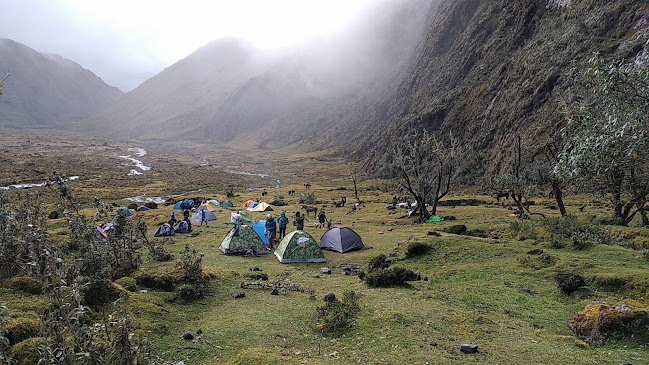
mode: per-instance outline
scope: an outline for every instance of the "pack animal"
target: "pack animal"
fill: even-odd
[[[496,196],[497,202],[500,203],[500,198],[510,199],[509,198],[510,196],[510,192],[504,192],[500,191],[502,192],[498,192]]]
[[[314,206],[305,205],[303,205],[300,207],[306,211],[306,215],[308,216],[310,212],[314,213],[314,218],[318,208]]]

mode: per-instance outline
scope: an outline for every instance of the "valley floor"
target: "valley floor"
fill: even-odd
[[[451,198],[461,201],[456,205],[439,207],[438,215],[456,217],[437,223],[414,224],[404,211],[386,209],[394,193],[395,183],[364,177],[359,165],[347,163],[334,151],[311,153],[298,147],[276,151],[180,146],[166,150],[132,143],[109,143],[14,136],[11,140],[1,137],[2,163],[21,168],[1,171],[0,185],[40,181],[56,168],[62,176],[80,175],[79,179],[68,183],[72,191],[89,209],[92,197],[127,205],[126,196],[208,196],[223,202],[227,189],[238,194],[231,198],[236,208],[215,210],[218,220],[206,226],[194,225],[194,233],[161,240],[166,248],[178,258],[186,243],[203,253],[203,272],[213,275],[208,296],[190,304],[175,299],[175,293],[141,287],[127,295],[128,310],[154,343],[154,355],[158,362],[194,364],[263,364],[284,363],[307,364],[441,364],[470,363],[493,364],[649,364],[649,353],[643,340],[620,338],[589,349],[579,348],[568,325],[570,319],[592,301],[620,302],[627,297],[648,305],[649,264],[640,252],[620,245],[597,245],[580,251],[570,247],[552,248],[541,238],[513,237],[510,227],[516,219],[506,207],[476,188],[456,190]],[[290,218],[299,210],[299,193],[312,193],[334,223],[352,228],[363,237],[366,249],[345,254],[325,251],[326,264],[280,264],[273,254],[257,257],[225,256],[218,248],[231,226],[227,224],[230,214],[249,199],[284,200],[288,205],[275,208],[274,216],[284,209]],[[365,265],[378,254],[386,254],[399,266],[419,271],[430,279],[395,288],[368,288],[357,276],[341,275],[341,267],[351,264]],[[313,329],[315,314],[324,294],[332,292],[339,296],[347,289],[358,291],[361,311],[354,325],[339,336],[322,334]],[[44,297],[0,288],[0,294],[12,317],[33,316],[46,305]],[[561,294],[553,279],[557,271],[580,272],[590,285],[570,295]],[[267,283],[300,288],[271,295],[270,290],[240,287],[255,266],[270,277]],[[610,213],[604,205],[590,204],[583,212],[577,209],[586,197],[569,197],[568,212],[585,221]],[[118,157],[133,147],[143,147],[148,154],[139,158],[152,169],[140,175],[127,175],[132,167]],[[148,224],[150,240],[158,225],[168,220],[173,206],[162,205],[157,209],[135,214]],[[173,272],[177,262],[157,263],[144,256],[142,270],[153,274]],[[405,258],[404,252],[412,242],[428,242],[434,250],[417,258]],[[609,228],[624,236],[646,241],[648,231],[638,228]],[[49,221],[51,235],[64,242],[66,224],[62,218]],[[360,211],[347,214],[355,200],[352,173],[359,172]],[[538,197],[534,208],[550,216],[558,215],[551,202]],[[551,264],[537,263],[529,251],[540,248],[556,259]],[[314,227],[315,218],[309,216],[304,229],[318,240],[325,230]],[[473,235],[459,235],[443,232],[447,227],[463,223]],[[473,354],[460,353],[460,344],[477,344],[480,352]],[[46,187],[30,189],[52,200],[54,194]],[[338,208],[332,204],[345,195],[349,205]],[[197,336],[194,340],[181,339],[186,330]],[[332,269],[330,276],[319,272],[324,265]],[[467,199],[477,199],[476,205],[461,205]],[[246,297],[235,299],[233,294],[243,290]],[[254,219],[261,219],[266,213],[253,213]],[[244,171],[250,174],[232,173],[224,170]],[[296,190],[296,196],[288,196],[288,190]]]

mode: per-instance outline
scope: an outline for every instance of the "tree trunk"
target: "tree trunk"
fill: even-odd
[[[559,185],[556,181],[552,181],[552,190],[559,209],[560,210],[561,216],[566,216],[567,214],[564,203],[562,197],[562,190]]]
[[[357,203],[360,203],[360,200],[358,196],[357,183],[357,176],[355,172],[352,176],[353,180],[354,187],[355,197],[357,201]]]

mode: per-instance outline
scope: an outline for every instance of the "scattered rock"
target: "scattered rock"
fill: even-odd
[[[387,231],[390,232],[394,229],[392,228],[388,228]]]
[[[352,264],[348,265],[345,265],[341,267],[341,274],[344,275],[350,275],[354,276],[359,274],[360,270],[360,265]]]
[[[336,298],[334,293],[333,292],[329,292],[323,296],[323,301],[327,303],[332,303],[336,301]]]
[[[320,270],[321,273],[326,274],[331,274],[331,269],[328,267],[322,267]]]
[[[460,351],[464,353],[477,353],[478,351],[478,345],[472,344],[461,344],[460,347]]]
[[[438,345],[436,341],[435,343],[434,341],[430,343],[430,346],[435,347]]]
[[[312,294],[309,296],[310,301],[311,300],[316,300],[316,296]]]
[[[197,335],[201,335],[203,333],[202,329],[199,329],[196,331]]]
[[[277,288],[273,288],[271,292],[269,293],[272,295],[279,295],[279,292]]]
[[[429,231],[428,230],[427,235],[437,237],[441,237],[441,234],[439,232],[435,231]]]
[[[241,298],[245,297],[245,293],[241,291],[238,292],[234,294],[234,298]]]
[[[380,234],[384,234],[384,232],[383,231],[379,231],[376,233]]]
[[[190,332],[188,331],[186,332],[182,335],[182,338],[185,340],[192,340],[194,339],[194,335]]]
[[[58,211],[52,211],[48,216],[49,219],[55,219],[59,218],[59,214]]]

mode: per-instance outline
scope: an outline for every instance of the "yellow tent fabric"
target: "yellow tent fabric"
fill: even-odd
[[[256,212],[273,211],[275,210],[270,206],[270,205],[265,202],[261,202],[254,208],[250,211]]]
[[[214,200],[208,200],[206,204],[207,209],[211,211],[215,211],[216,209],[220,207],[220,205],[218,201]]]

